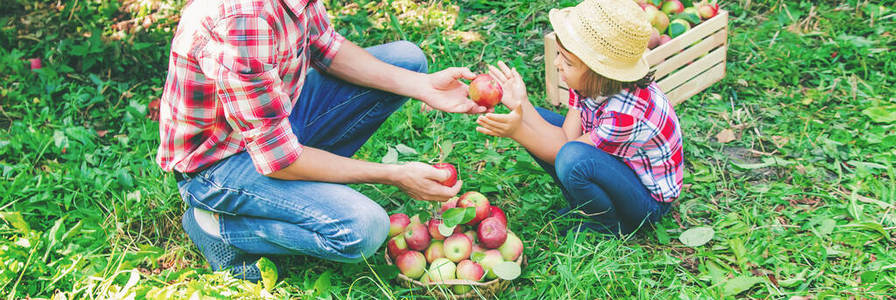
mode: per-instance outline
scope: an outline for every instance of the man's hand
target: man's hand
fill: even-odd
[[[415,200],[420,200],[444,202],[455,196],[460,190],[463,182],[459,179],[454,186],[450,187],[445,186],[439,183],[450,178],[450,173],[427,164],[419,162],[411,162],[400,166],[394,184]]]
[[[480,106],[468,98],[468,86],[459,80],[463,78],[470,80],[475,79],[475,74],[466,68],[461,68],[453,67],[434,73],[425,75],[425,79],[421,87],[418,98],[430,107],[446,112],[457,113],[477,114],[490,110],[483,106]]]

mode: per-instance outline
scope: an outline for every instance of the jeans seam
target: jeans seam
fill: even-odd
[[[324,116],[348,104],[354,100],[369,93],[374,92],[370,88],[360,92],[347,99],[341,103],[322,113],[306,124],[304,125],[305,129],[313,125],[318,121]]]
[[[349,135],[354,132],[357,128],[358,124],[359,124],[365,119],[375,110],[379,108],[382,104],[381,102],[377,102],[374,106],[369,109],[360,117],[356,119],[354,123],[352,123],[344,133],[335,140],[342,141],[344,137]]]

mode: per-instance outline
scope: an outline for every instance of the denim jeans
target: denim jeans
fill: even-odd
[[[218,213],[221,235],[225,243],[252,254],[271,255],[307,255],[340,262],[356,262],[375,253],[388,236],[389,221],[386,211],[371,199],[346,185],[322,182],[278,180],[259,174],[246,151],[227,158],[187,179],[178,182],[179,192],[188,205]],[[301,94],[289,117],[293,131],[303,145],[318,148],[346,157],[352,156],[389,116],[407,101],[406,97],[351,84],[309,68]],[[427,72],[427,61],[423,52],[411,42],[399,41],[365,49],[378,59],[399,67],[423,73]]]
[[[616,235],[629,234],[644,224],[655,223],[668,211],[670,204],[656,201],[650,194],[633,170],[620,159],[586,143],[575,141],[566,144],[558,151],[554,166],[533,156],[538,164],[551,175],[560,188],[571,209],[582,211],[590,220],[587,227],[602,232]],[[559,127],[563,125],[564,116],[540,107],[536,109],[547,122]]]

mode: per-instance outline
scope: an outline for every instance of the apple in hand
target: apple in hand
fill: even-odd
[[[497,278],[497,276],[492,270],[493,267],[500,263],[504,261],[499,250],[495,249],[491,249],[484,252],[484,255],[478,262],[483,268],[486,274],[485,278],[489,280]]]
[[[391,238],[387,243],[387,252],[390,258],[394,260],[399,256],[404,253],[408,251],[408,247],[403,235],[398,235]]]
[[[457,172],[456,168],[452,164],[448,163],[438,163],[433,165],[434,168],[445,170],[449,172],[449,178],[445,180],[440,182],[443,186],[453,187],[456,183],[458,179]]]
[[[478,237],[483,246],[490,249],[498,248],[500,246],[504,243],[507,237],[507,230],[505,225],[501,221],[494,217],[490,217],[480,222],[478,229]]]
[[[507,225],[507,220],[506,215],[503,210],[502,210],[496,206],[492,205],[490,207],[490,212],[488,216],[489,217],[495,217],[505,225],[505,228]]]
[[[445,257],[454,262],[459,262],[465,259],[469,258],[472,251],[472,243],[469,238],[465,235],[461,233],[456,233],[444,240]]]
[[[409,248],[414,250],[421,251],[425,250],[429,245],[431,239],[428,230],[425,225],[419,223],[413,224],[412,222],[405,230],[404,234],[404,238]]]
[[[426,265],[426,260],[423,254],[417,251],[409,251],[397,257],[396,266],[398,267],[402,274],[411,278],[416,279],[421,277],[425,271]]]
[[[490,204],[487,198],[482,194],[473,190],[462,195],[458,201],[457,206],[463,208],[471,207],[475,207],[476,214],[474,218],[466,224],[469,225],[475,225],[477,224],[488,216],[490,212]]]
[[[410,218],[406,214],[402,213],[397,213],[389,216],[390,224],[389,233],[389,237],[393,237],[402,233],[405,229],[410,223]]]
[[[500,102],[503,95],[503,91],[500,85],[488,74],[480,74],[469,84],[469,95],[471,99],[480,106],[484,106],[488,108],[492,108]]]
[[[424,253],[427,262],[432,263],[436,259],[445,257],[444,247],[442,241],[435,240],[431,242],[429,246]]]
[[[439,258],[434,261],[431,264],[428,272],[430,276],[430,281],[438,283],[443,282],[447,280],[455,279],[456,269],[455,263],[446,258]]]
[[[512,232],[508,232],[505,242],[500,246],[498,248],[499,252],[501,253],[502,257],[505,261],[516,261],[523,252],[523,244],[521,240]]]

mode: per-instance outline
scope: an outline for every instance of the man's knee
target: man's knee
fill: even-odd
[[[394,65],[410,70],[422,73],[428,73],[428,62],[425,54],[415,43],[403,40],[394,42],[388,44],[389,47],[388,62]]]
[[[379,248],[387,238],[389,226],[389,222],[388,215],[382,207],[371,202],[373,205],[362,207],[352,208],[353,214],[347,217],[344,223],[348,232],[347,236],[336,244],[334,248],[342,258],[340,260],[346,262],[359,262],[372,256]]]

